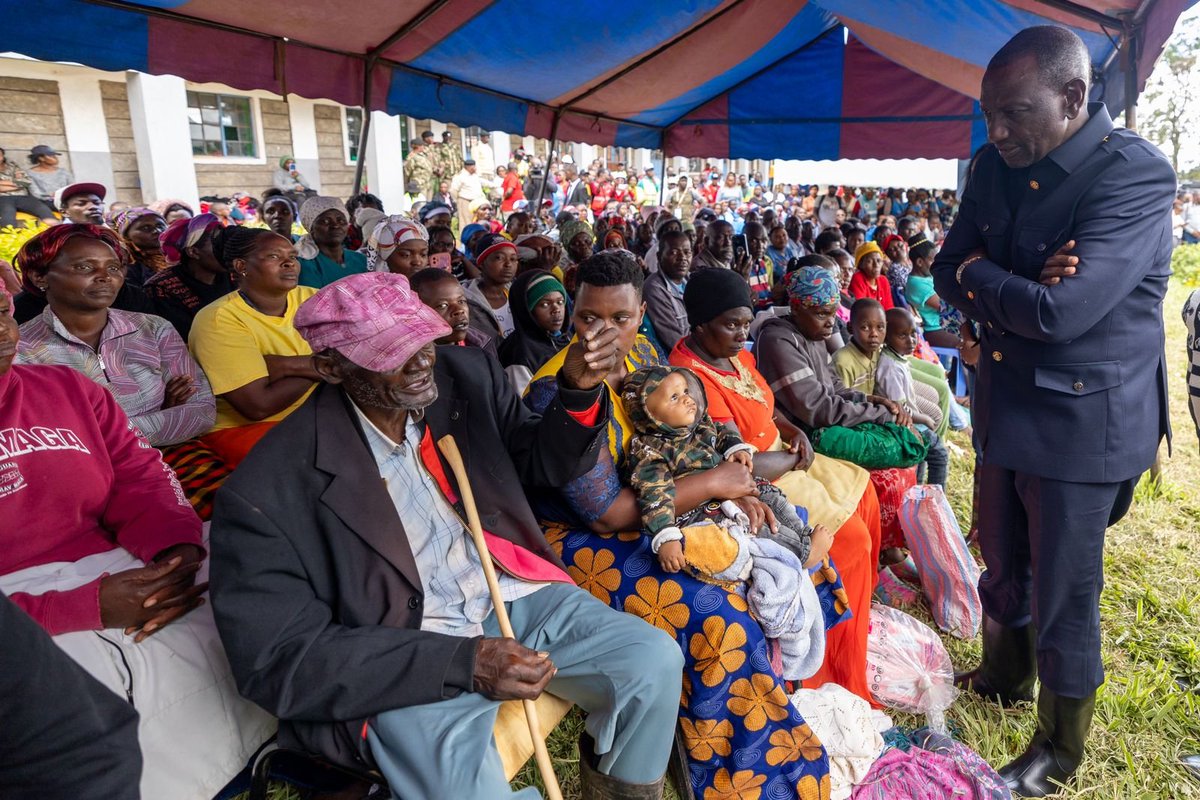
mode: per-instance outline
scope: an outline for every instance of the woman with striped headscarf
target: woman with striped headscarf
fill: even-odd
[[[388,272],[409,277],[428,265],[429,234],[425,226],[404,216],[394,215],[382,218],[369,233],[363,251],[366,257],[368,271]]]

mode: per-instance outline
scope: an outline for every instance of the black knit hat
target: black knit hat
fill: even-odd
[[[718,268],[709,268],[690,274],[684,293],[684,303],[687,314],[689,327],[693,328],[706,323],[731,309],[745,307],[753,311],[753,304],[748,284],[740,274],[730,269]]]

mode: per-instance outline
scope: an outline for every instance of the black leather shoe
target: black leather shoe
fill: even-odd
[[[1033,700],[1033,689],[1036,678],[1035,635],[1033,626],[1011,627],[1005,626],[985,616],[982,627],[983,658],[979,667],[971,671],[954,675],[954,683],[958,688],[997,701],[1003,708]]]
[[[1094,711],[1095,695],[1080,699],[1061,697],[1042,686],[1038,700],[1038,729],[1028,749],[1014,761],[997,771],[1014,795],[1025,798],[1038,798],[1057,793],[1062,786],[1070,785],[1083,757],[1084,747]]]

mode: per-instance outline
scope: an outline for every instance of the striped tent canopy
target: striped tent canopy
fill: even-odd
[[[663,149],[669,155],[735,158],[834,159],[859,158],[967,158],[986,136],[977,100],[985,63],[1013,34],[1030,25],[1057,23],[1076,29],[1090,50],[1097,77],[1094,96],[1120,112],[1128,94],[1142,87],[1179,15],[1196,0],[637,0],[355,0],[57,0],[32,8],[6,0],[0,48],[45,60],[77,62],[106,70],[135,70],[311,98],[556,140]]]

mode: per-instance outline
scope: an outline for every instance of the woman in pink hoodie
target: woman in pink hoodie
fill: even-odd
[[[13,365],[19,335],[9,293],[0,287],[0,520],[0,589],[40,624],[87,671],[134,706],[140,714],[139,734],[144,760],[141,789],[142,797],[210,798],[240,770],[249,754],[274,730],[274,721],[236,694],[210,611],[205,607],[207,556],[201,524],[169,468],[128,419],[110,392],[70,367]],[[92,266],[83,259],[76,266],[79,271]]]

